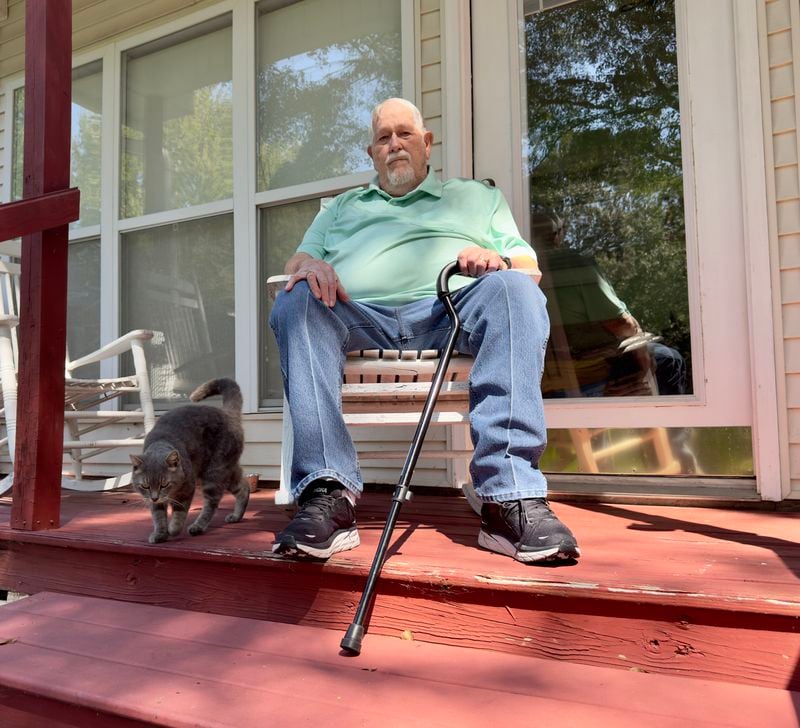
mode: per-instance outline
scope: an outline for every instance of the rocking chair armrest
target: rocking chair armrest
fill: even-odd
[[[267,279],[267,288],[269,299],[274,301],[278,293],[283,290],[286,284],[289,280],[291,276],[288,274],[282,274],[271,276]]]
[[[274,301],[277,295],[285,286],[291,276],[287,274],[270,276],[267,280],[267,289],[270,300]],[[534,281],[532,282],[537,283],[541,277],[541,273],[538,269],[532,268],[518,268],[513,271],[526,275]]]
[[[142,342],[147,341],[153,338],[155,332],[147,330],[134,330],[107,344],[94,352],[67,363],[66,368],[67,372],[69,372],[83,366],[110,358],[131,350],[135,341]]]
[[[19,323],[19,316],[12,314],[2,314],[0,317],[0,327],[15,328]]]

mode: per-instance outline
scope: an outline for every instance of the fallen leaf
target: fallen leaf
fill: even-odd
[[[413,641],[414,637],[413,632],[409,629],[405,629],[401,634],[401,639],[409,641]]]

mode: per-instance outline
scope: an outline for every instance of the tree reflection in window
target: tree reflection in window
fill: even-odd
[[[656,334],[686,361],[685,393],[691,393],[690,345],[685,243],[677,53],[674,0],[582,0],[539,12],[539,3],[526,2],[525,31],[528,131],[524,143],[530,182],[532,234],[536,245],[536,221],[555,218],[561,225],[561,249],[574,251],[590,263],[646,331]],[[643,394],[622,388],[579,392],[585,394]],[[560,320],[553,295],[549,299],[555,326]],[[540,254],[545,268],[549,256]]]
[[[342,0],[334,4],[317,0],[304,0],[272,10],[273,3],[261,3],[258,22],[257,103],[257,186],[259,190],[272,189],[349,174],[372,168],[365,151],[370,139],[370,113],[373,106],[388,97],[400,95],[402,91],[401,68],[400,4],[394,0]]]

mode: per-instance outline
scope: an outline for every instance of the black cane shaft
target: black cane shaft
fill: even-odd
[[[444,306],[451,323],[451,332],[438,364],[408,453],[394,494],[392,503],[354,619],[340,645],[344,650],[353,654],[360,654],[365,622],[394,528],[396,524],[402,504],[408,497],[409,483],[418,459],[448,367],[460,328],[458,315],[451,301],[447,284],[449,277],[459,271],[458,263],[454,262],[444,268],[437,279],[437,295]]]

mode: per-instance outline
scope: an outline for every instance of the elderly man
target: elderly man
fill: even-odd
[[[275,303],[270,322],[278,342],[285,390],[292,417],[295,443],[290,484],[300,510],[276,539],[273,552],[323,558],[359,545],[354,505],[363,487],[356,453],[340,411],[340,388],[346,351],[373,348],[417,350],[444,348],[450,322],[435,295],[435,281],[442,266],[457,258],[463,273],[476,279],[455,278],[453,300],[464,325],[456,348],[475,357],[470,379],[470,418],[474,452],[470,468],[475,490],[483,502],[478,544],[523,562],[578,558],[579,550],[573,536],[548,507],[546,481],[538,466],[546,441],[540,383],[549,326],[543,294],[530,278],[507,269],[536,267],[535,252],[522,240],[501,192],[474,181],[454,179],[441,183],[428,168],[432,139],[416,106],[402,99],[390,99],[377,106],[372,115],[373,140],[367,150],[378,176],[369,186],[344,192],[322,208],[284,269],[291,277]]]

